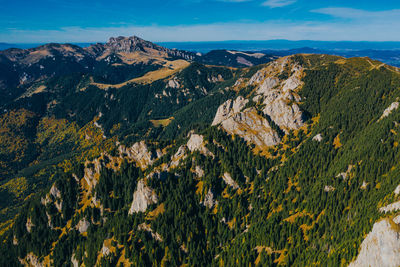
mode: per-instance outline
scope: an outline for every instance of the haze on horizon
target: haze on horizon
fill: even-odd
[[[400,26],[400,2],[392,0],[385,1],[384,5],[380,2],[370,0],[362,1],[271,0],[159,0],[137,1],[117,0],[113,2],[88,0],[84,2],[76,0],[44,0],[34,1],[22,0],[18,1],[0,0],[2,8],[0,12],[0,42],[13,43],[82,42],[104,42],[111,36],[129,36],[136,35],[153,42],[184,41],[264,40],[284,39],[291,40],[352,41],[400,41],[398,30]]]

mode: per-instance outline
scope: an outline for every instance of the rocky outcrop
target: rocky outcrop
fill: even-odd
[[[35,226],[32,221],[30,217],[27,219],[26,226],[25,224],[27,231],[30,233],[31,232],[33,227]]]
[[[76,256],[74,252],[71,257],[71,263],[73,267],[79,267],[79,262],[76,258]]]
[[[211,189],[210,188],[204,198],[203,202],[202,203],[204,206],[209,208],[210,210],[216,203],[216,202],[214,198],[214,195]]]
[[[233,179],[229,173],[225,172],[223,176],[222,177],[225,183],[235,189],[238,189],[239,187],[239,186]]]
[[[265,68],[260,70],[251,77],[248,84],[257,86],[256,94],[253,99],[256,102],[260,101],[264,106],[263,113],[268,116],[284,131],[299,129],[304,123],[303,114],[298,105],[301,99],[297,92],[301,89],[303,83],[301,79],[303,75],[303,68],[297,63],[292,61],[291,57],[287,57],[276,60]],[[290,69],[291,76],[284,80],[279,79],[283,72],[288,72]]]
[[[249,108],[241,112],[235,113],[232,111],[229,112],[230,116],[226,118],[221,122],[221,126],[224,130],[230,134],[235,134],[241,136],[245,140],[256,145],[257,147],[262,148],[270,146],[274,146],[280,142],[280,138],[276,131],[273,130],[267,120],[261,116],[257,114],[257,111],[253,108]]]
[[[83,234],[81,233],[87,232],[88,229],[90,225],[90,222],[85,218],[84,218],[80,220],[76,226],[76,228],[79,232],[79,233]]]
[[[228,100],[219,107],[212,123],[212,127],[219,124],[235,114],[238,113],[245,107],[249,100],[245,99],[241,96],[238,96],[234,101],[230,99]]]
[[[387,218],[375,223],[371,231],[364,240],[361,245],[361,249],[359,254],[354,262],[350,263],[349,267],[367,266],[392,267],[400,266],[400,227],[398,224],[399,220],[398,216],[394,219]]]
[[[175,154],[171,157],[171,161],[168,166],[167,169],[170,168],[174,168],[178,166],[181,160],[185,159],[186,157],[186,149],[184,145],[183,145],[181,146],[180,146]]]
[[[324,188],[325,193],[326,192],[330,192],[335,190],[335,188],[333,186],[329,185],[325,185]]]
[[[25,258],[26,259],[19,259],[20,263],[25,266],[42,267],[44,266],[43,262],[40,262],[39,258],[31,252],[30,253],[29,252]]]
[[[176,77],[175,78],[168,81],[167,86],[168,87],[178,89],[176,88],[180,88],[180,84]]]
[[[379,211],[383,213],[386,213],[395,211],[400,210],[400,201],[399,201],[392,203],[386,206],[379,208]]]
[[[321,134],[319,134],[315,135],[312,139],[314,141],[320,142],[324,139],[323,138]]]
[[[192,133],[187,143],[187,148],[192,152],[196,151],[200,151],[200,153],[206,156],[209,156],[214,157],[214,155],[205,147],[204,138],[202,135],[200,135]]]
[[[204,176],[204,171],[200,166],[196,166],[195,168],[195,172],[197,176],[198,177],[200,178]]]
[[[131,214],[139,212],[145,212],[148,206],[152,204],[157,203],[158,199],[157,195],[156,194],[153,189],[146,185],[144,180],[140,180],[137,185],[136,191],[135,191],[133,195],[133,199],[129,212],[129,214]]]
[[[163,240],[161,236],[161,235],[156,232],[153,232],[153,231],[150,226],[151,225],[149,225],[145,223],[141,223],[143,224],[138,225],[138,230],[143,231],[149,232],[151,234],[152,238],[159,242],[162,242]]]
[[[393,102],[389,107],[385,109],[382,115],[378,121],[382,120],[384,118],[389,116],[392,112],[393,111],[399,108],[399,102]]]
[[[149,151],[147,146],[145,142],[141,141],[134,144],[129,148],[126,147],[122,145],[119,146],[119,152],[121,156],[126,155],[128,158],[133,160],[143,169],[147,167],[153,163],[155,159],[155,157],[151,151]]]
[[[153,54],[157,53],[160,55],[168,57],[177,57],[182,58],[187,60],[191,60],[195,58],[195,54],[191,52],[165,48],[148,41],[146,41],[136,36],[126,37],[118,36],[120,37],[111,37],[107,43],[103,45],[99,44],[96,46],[98,47],[92,46],[87,49],[97,53],[102,52],[119,53],[123,53],[144,52]]]

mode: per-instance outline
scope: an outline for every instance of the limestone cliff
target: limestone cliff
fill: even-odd
[[[394,219],[387,218],[375,223],[371,232],[367,236],[362,243],[360,252],[356,260],[349,265],[350,267],[367,266],[393,267],[400,266],[400,235],[399,216]]]
[[[131,214],[139,212],[145,212],[148,206],[154,203],[158,203],[158,198],[156,194],[153,189],[152,189],[146,184],[144,180],[140,180],[137,185],[136,191],[135,191],[133,195],[133,199],[129,212],[129,214]]]

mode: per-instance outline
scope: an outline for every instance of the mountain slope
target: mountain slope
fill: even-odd
[[[24,201],[16,217],[2,223],[1,264],[72,266],[114,265],[245,265],[332,266],[364,263],[367,254],[377,266],[385,263],[385,256],[364,251],[377,232],[384,231],[385,236],[379,243],[389,251],[395,251],[399,194],[399,121],[400,73],[398,69],[367,58],[344,58],[326,55],[296,55],[278,59],[265,65],[241,69],[207,66],[197,63],[189,64],[170,75],[151,82],[130,82],[120,86],[101,87],[82,74],[67,75],[46,80],[44,85],[52,91],[35,93],[8,104],[9,111],[3,114],[2,125],[4,137],[18,136],[22,145],[13,150],[16,155],[33,155],[25,144],[36,145],[35,162],[30,162],[27,170],[4,180],[0,193],[3,198],[24,199],[13,188],[24,188],[35,184],[40,189]],[[46,161],[54,158],[61,149],[63,158],[57,163]],[[39,109],[37,98],[44,103]]]

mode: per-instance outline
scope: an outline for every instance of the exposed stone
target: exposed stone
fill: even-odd
[[[167,86],[171,88],[176,88],[174,89],[179,88],[180,88],[180,84],[176,77],[173,79],[169,80]]]
[[[58,189],[54,183],[50,190],[50,194],[55,198],[61,198],[61,193]]]
[[[389,116],[392,112],[394,110],[398,109],[399,105],[399,102],[393,102],[389,107],[385,109],[382,115],[378,121],[382,120],[384,118]]]
[[[74,252],[71,257],[71,263],[73,267],[79,267],[79,263],[77,259],[76,260],[76,256]]]
[[[400,184],[395,188],[394,193],[395,195],[399,195],[400,193]]]
[[[200,178],[204,176],[204,171],[200,166],[196,166],[195,168],[195,172],[198,177]]]
[[[400,236],[399,227],[394,221],[389,218],[387,218],[375,223],[371,232],[367,236],[362,243],[360,252],[355,261],[349,264],[349,267],[367,266],[392,267],[400,266]]]
[[[154,203],[157,203],[158,199],[156,194],[153,189],[146,185],[144,180],[140,180],[137,185],[137,186],[136,190],[133,195],[133,199],[129,212],[129,214],[131,214],[139,212],[145,212],[148,206]]]
[[[315,135],[312,139],[314,141],[321,142],[323,138],[321,134],[319,134]]]
[[[248,102],[248,100],[243,98],[244,97],[240,96],[233,101],[230,99],[228,100],[219,107],[212,123],[212,127],[219,124],[230,117],[236,113],[240,112],[245,106]]]
[[[124,146],[120,145],[119,148],[118,147],[121,156],[125,154],[127,155],[127,157],[135,161],[143,169],[152,164],[154,160],[153,154],[148,150],[147,146],[144,141],[143,141],[135,143],[131,148],[127,148]]]
[[[273,146],[279,143],[280,141],[279,135],[273,130],[266,119],[259,115],[257,113],[254,108],[249,108],[242,112],[236,114],[230,117],[222,122],[221,127],[230,134],[236,134],[242,137],[248,142],[252,143],[261,148],[267,146]]]
[[[26,224],[26,228],[29,233],[31,232],[33,227],[35,226],[32,222],[31,218],[29,217],[27,220]]]
[[[106,257],[107,256],[109,255],[111,251],[110,252],[110,248],[103,243],[103,246],[101,250],[102,255]]]
[[[90,225],[90,222],[85,218],[84,218],[80,220],[76,226],[76,228],[79,232],[79,233],[83,234],[82,233],[86,232]]]
[[[192,133],[187,143],[187,145],[188,149],[192,152],[196,151],[200,151],[203,155],[208,156],[214,157],[213,153],[212,153],[205,147],[204,140],[203,136],[201,135],[196,134]]]
[[[154,239],[157,241],[162,242],[163,240],[161,236],[161,235],[156,232],[154,233],[150,226],[151,225],[145,224],[147,223],[143,223],[139,225],[138,226],[138,230],[149,232],[153,238]]]
[[[227,184],[233,188],[238,190],[239,186],[233,179],[229,173],[225,172],[223,176],[222,177],[226,184]]]
[[[360,188],[364,190],[366,190],[368,185],[369,184],[365,181],[363,181],[363,183]]]
[[[186,150],[185,146],[180,146],[175,154],[172,156],[171,161],[169,165],[169,167],[173,167],[171,168],[177,167],[182,159],[186,158]]]
[[[330,192],[335,190],[335,188],[333,186],[329,185],[325,185],[324,190],[326,192]]]
[[[395,211],[400,210],[400,201],[399,201],[392,203],[386,206],[380,208],[379,211],[383,213],[386,213]]]
[[[214,199],[214,195],[210,188],[205,196],[204,201],[203,200],[202,204],[210,209],[215,205],[216,201]]]
[[[40,262],[38,257],[31,252],[26,255],[25,259],[20,259],[19,257],[19,260],[22,265],[29,266],[38,267],[42,267],[44,266],[43,262]]]

